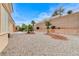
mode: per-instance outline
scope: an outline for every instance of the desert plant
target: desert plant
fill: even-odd
[[[51,23],[49,21],[45,21],[45,24],[47,29],[47,33],[49,33],[49,31]]]
[[[58,10],[59,13],[57,14],[62,15],[64,11],[64,10],[63,6],[62,8],[61,6]]]
[[[63,14],[64,10],[63,6],[62,8],[61,6],[60,8],[55,10],[52,16],[61,15]]]
[[[54,16],[58,15],[58,11],[56,10],[55,10],[52,16]]]

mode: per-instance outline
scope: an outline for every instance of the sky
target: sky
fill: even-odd
[[[36,23],[37,22],[44,20],[46,18],[52,17],[51,16],[54,12],[55,10],[61,7],[63,7],[65,10],[64,14],[65,13],[69,10],[73,10],[73,12],[78,12],[79,10],[79,4],[77,3],[14,3],[13,6],[13,10],[12,17],[16,24],[16,25],[20,25],[24,23],[25,24],[30,24],[33,19]]]

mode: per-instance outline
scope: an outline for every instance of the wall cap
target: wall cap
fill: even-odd
[[[7,32],[3,33],[0,33],[0,36],[7,34],[10,34]]]

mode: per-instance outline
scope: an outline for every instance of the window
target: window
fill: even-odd
[[[39,30],[39,27],[35,28],[38,30]]]

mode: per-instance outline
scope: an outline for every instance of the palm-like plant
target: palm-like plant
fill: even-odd
[[[49,21],[45,21],[45,24],[47,29],[47,33],[49,33],[49,31],[51,23]]]
[[[64,8],[62,7],[60,7],[58,11],[59,11],[59,15],[62,15],[64,11]]]
[[[33,19],[31,23],[33,27],[33,32],[34,30],[35,21]]]
[[[62,8],[61,6],[60,8],[55,10],[52,16],[61,15],[63,14],[64,10],[63,6]]]
[[[26,33],[29,33],[33,31],[33,27],[30,23],[28,26],[28,32]]]
[[[58,15],[58,10],[55,10],[52,16],[54,16]]]

